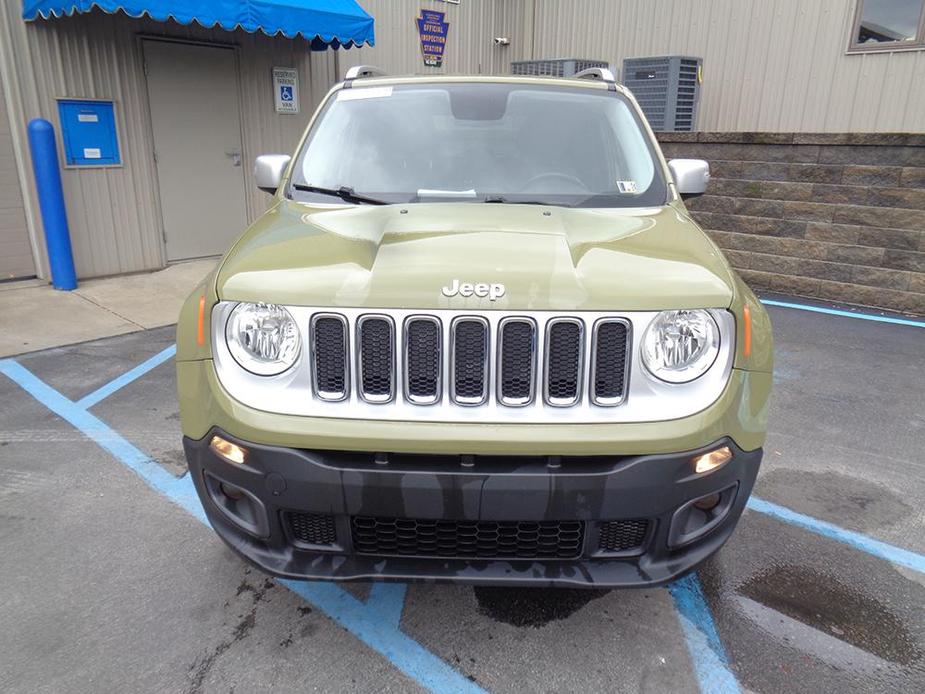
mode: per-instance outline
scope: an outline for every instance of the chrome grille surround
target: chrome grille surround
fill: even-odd
[[[276,376],[259,376],[246,371],[231,357],[224,333],[225,323],[236,302],[224,301],[213,307],[211,324],[214,368],[221,386],[233,398],[244,405],[266,412],[293,415],[379,421],[539,424],[605,424],[664,421],[694,415],[718,400],[730,377],[734,355],[735,323],[733,315],[725,309],[709,309],[720,328],[720,347],[716,362],[705,374],[688,384],[668,384],[650,375],[642,364],[636,336],[641,336],[658,311],[530,311],[419,309],[370,309],[286,306],[300,328],[304,348],[293,367]],[[562,319],[580,323],[582,335],[579,397],[570,407],[546,402],[544,379],[548,328]],[[453,400],[452,329],[457,319],[476,320],[487,326],[485,381],[481,404]],[[364,318],[390,318],[393,333],[391,400],[376,402],[363,397],[356,346],[360,344],[358,328]],[[509,320],[530,320],[536,325],[531,402],[503,401],[501,389],[501,326]],[[601,324],[612,321],[624,322],[628,330],[623,393],[619,401],[595,396],[593,374],[595,337]],[[319,391],[313,339],[321,318],[335,318],[344,326],[345,391]],[[437,334],[423,341],[428,346],[435,343],[440,351],[434,396],[429,389],[433,382],[430,364],[417,384],[419,396],[412,394],[408,371],[409,325],[423,319],[437,327]]]
[[[314,395],[322,400],[333,402],[346,400],[350,391],[350,361],[349,332],[347,320],[343,315],[332,313],[317,313],[311,316],[309,339],[311,355],[311,381]],[[330,383],[322,384],[322,380],[329,380],[321,378],[318,366],[322,351],[318,341],[330,337],[321,333],[323,329],[326,333],[328,328],[322,328],[318,325],[322,323],[327,325],[329,321],[338,321],[342,326],[342,349],[338,349],[336,345],[331,349],[332,355],[336,351],[342,352],[343,376],[343,387],[331,389],[321,387]]]
[[[523,316],[511,316],[499,320],[497,335],[496,373],[497,371],[496,397],[499,402],[508,407],[524,407],[533,403],[536,392],[536,380],[537,332],[536,322],[531,318]],[[505,394],[505,380],[508,376],[505,372],[505,335],[507,328],[519,324],[528,325],[532,332],[532,344],[530,349],[528,370],[529,376],[529,383],[527,395],[514,396]],[[508,358],[511,352],[507,352]]]
[[[629,352],[633,345],[632,324],[629,320],[621,318],[603,318],[595,321],[592,332],[591,353],[591,371],[592,377],[589,384],[591,401],[596,405],[604,407],[611,407],[619,405],[625,400],[629,377],[629,367],[632,360]],[[602,346],[600,339],[601,328],[612,325],[622,325],[625,329],[624,349],[625,353],[622,375],[622,392],[619,396],[613,395],[603,395],[598,392],[599,388],[598,383],[602,369],[599,350]]]
[[[389,403],[395,398],[396,382],[395,328],[393,318],[384,314],[367,314],[357,318],[356,325],[355,351],[358,395],[364,400],[371,403]],[[385,356],[372,354],[373,346],[366,344],[364,328],[378,322],[386,324],[388,331],[388,340]],[[387,381],[387,387],[371,387],[370,378]],[[382,361],[388,362],[383,366]],[[371,329],[368,334],[373,335]]]
[[[441,401],[443,389],[443,366],[442,362],[443,346],[443,329],[440,319],[427,314],[417,314],[406,317],[403,326],[402,368],[404,396],[409,403],[419,405],[432,405]],[[426,350],[413,342],[412,328],[419,324],[431,324],[436,331],[433,335],[435,355],[432,360]],[[426,373],[421,373],[420,368],[415,368],[412,375],[412,361],[420,358],[428,362],[435,361],[435,365],[425,364],[428,368]],[[426,388],[418,384],[419,379],[424,381]],[[420,335],[424,340],[427,336]],[[420,392],[427,390],[428,394]],[[419,355],[418,350],[424,352]],[[429,385],[433,380],[433,387]]]
[[[457,404],[468,407],[484,405],[489,395],[489,381],[491,334],[489,323],[484,317],[464,315],[453,319],[451,323],[451,331],[449,363],[450,399]],[[465,362],[461,374],[459,359],[467,356],[457,345],[461,338],[460,329],[472,325],[480,325],[483,333],[480,346],[474,343],[466,346],[466,353],[481,348],[481,356],[477,352]],[[469,388],[470,382],[476,380],[475,373],[481,382],[480,395],[470,395],[465,392],[460,394],[459,390]],[[472,338],[465,336],[467,342]]]
[[[543,377],[544,399],[547,404],[554,407],[571,407],[580,402],[582,395],[584,355],[584,324],[580,319],[569,317],[552,318],[547,324],[545,334],[544,379]],[[575,354],[570,354],[565,352],[569,345],[559,345],[560,341],[569,339],[568,335],[559,339],[555,333],[561,333],[569,324],[577,327]],[[559,386],[565,377],[572,378],[570,371],[574,371],[574,387],[569,385]],[[574,391],[574,395],[560,395],[564,387]],[[574,368],[570,362],[574,361]]]

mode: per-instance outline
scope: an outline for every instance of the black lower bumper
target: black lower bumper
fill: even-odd
[[[250,444],[215,430],[201,440],[183,439],[191,474],[208,518],[219,535],[237,553],[267,573],[296,579],[436,581],[534,586],[643,587],[669,582],[689,571],[719,549],[730,536],[752,490],[763,451],[741,451],[728,439],[697,450],[665,455],[560,458],[370,455],[359,453],[301,450]],[[725,445],[733,451],[732,460],[710,473],[694,475],[692,457]],[[229,463],[209,447],[214,433],[247,449],[245,464]],[[715,507],[706,511],[693,508],[692,501],[714,495]]]

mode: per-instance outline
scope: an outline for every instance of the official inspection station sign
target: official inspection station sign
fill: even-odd
[[[275,108],[277,113],[296,114],[300,113],[298,87],[298,73],[296,69],[291,68],[273,67],[273,81]]]
[[[415,19],[418,28],[424,65],[428,67],[441,67],[447,38],[448,24],[445,20],[445,13],[436,11],[422,9],[420,17]]]

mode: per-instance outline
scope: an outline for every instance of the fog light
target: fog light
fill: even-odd
[[[720,448],[698,456],[693,459],[694,470],[698,474],[710,472],[720,467],[732,459],[732,452],[728,445]]]
[[[222,483],[220,484],[220,489],[223,494],[230,499],[237,501],[243,499],[245,495],[243,491],[235,487]]]
[[[717,493],[703,497],[695,502],[694,506],[698,509],[705,511],[709,511],[715,508],[720,503],[721,495]]]
[[[210,445],[211,450],[229,462],[242,465],[245,461],[246,453],[245,449],[237,445],[218,436],[213,436]]]

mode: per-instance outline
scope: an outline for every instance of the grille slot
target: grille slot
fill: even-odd
[[[605,406],[617,405],[623,401],[625,392],[628,363],[627,357],[629,328],[627,322],[620,320],[600,320],[595,326],[592,355],[591,397],[595,404]]]
[[[453,374],[452,379],[452,396],[454,401],[463,405],[478,405],[484,403],[487,398],[487,389],[489,342],[488,322],[483,319],[475,317],[458,318],[453,322],[452,331],[453,338],[452,351]]]
[[[534,379],[536,352],[536,327],[532,320],[513,318],[504,320],[500,323],[498,344],[499,358],[499,399],[502,404],[510,406],[523,406],[533,401],[534,393]]]
[[[392,319],[382,316],[363,316],[358,321],[357,327],[359,351],[358,360],[360,396],[369,402],[382,403],[391,401],[394,395],[395,362],[394,351],[394,331]]]
[[[439,320],[429,317],[412,317],[407,320],[405,326],[405,361],[406,397],[412,402],[418,404],[432,404],[440,401],[441,389],[442,347],[442,332]]]
[[[360,554],[383,556],[408,556],[442,558],[541,559],[572,559],[581,555],[584,536],[584,523],[580,521],[463,521],[353,516],[351,522],[354,550]]]
[[[313,317],[311,327],[313,384],[314,392],[319,398],[336,401],[347,398],[348,385],[347,322],[343,316],[320,314]]]
[[[335,523],[333,516],[322,514],[317,514],[293,512],[286,512],[284,517],[292,539],[298,544],[311,545],[334,546],[337,540]]]
[[[650,521],[643,519],[636,519],[632,520],[625,520],[605,521],[600,523],[599,552],[612,554],[621,553],[629,553],[641,551],[649,533]]]
[[[555,406],[571,406],[579,401],[581,394],[583,330],[581,322],[573,319],[554,319],[548,324],[545,377],[546,403]]]

